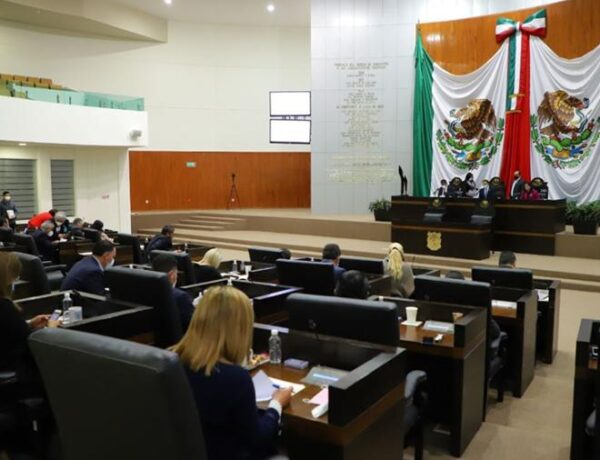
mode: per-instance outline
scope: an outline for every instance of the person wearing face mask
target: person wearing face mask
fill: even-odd
[[[56,262],[58,257],[57,247],[54,243],[54,229],[55,227],[53,221],[47,220],[41,224],[40,228],[33,232],[32,236],[35,241],[38,251],[43,261],[47,261]]]
[[[60,211],[55,214],[53,221],[55,225],[55,229],[53,239],[55,241],[67,238],[68,235],[71,229],[70,221],[68,220],[65,212]]]
[[[2,200],[0,203],[0,218],[4,218],[8,219],[10,226],[14,232],[16,226],[16,222],[18,211],[13,201],[12,203],[11,193],[8,191],[4,191],[3,194]]]
[[[179,315],[181,320],[182,330],[185,334],[189,325],[195,309],[193,303],[192,297],[186,292],[176,287],[178,276],[178,272],[177,261],[175,257],[169,254],[159,254],[152,260],[152,267],[154,271],[166,273],[169,281],[173,288],[172,293],[175,305],[179,311]]]
[[[514,177],[511,188],[511,198],[514,199],[519,199],[523,190],[524,182],[524,181],[521,176],[520,170],[516,170],[514,173]]]
[[[114,265],[114,261],[116,254],[116,247],[109,241],[102,240],[94,244],[91,256],[85,257],[74,265],[68,273],[61,285],[61,291],[70,290],[74,290],[81,291],[98,295],[105,295],[105,289],[104,270]]]

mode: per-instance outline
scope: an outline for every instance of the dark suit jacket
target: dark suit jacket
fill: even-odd
[[[97,260],[92,256],[87,256],[75,264],[68,273],[61,285],[61,290],[76,290],[90,293],[98,295],[105,295],[105,287],[104,272],[101,268]]]
[[[40,255],[44,261],[50,261],[54,262],[57,257],[57,250],[56,246],[52,244],[52,239],[46,233],[41,230],[37,230],[31,235],[35,241],[38,251]]]
[[[193,314],[195,310],[192,297],[188,293],[177,288],[173,288],[173,296],[180,315],[183,334],[186,331],[190,323]]]
[[[145,248],[145,254],[147,259],[149,259],[150,253],[154,250],[159,250],[170,251],[173,247],[171,238],[163,235],[157,235],[152,238]]]
[[[522,177],[511,183],[511,197],[515,199],[519,198],[523,190],[524,180],[523,181]]]
[[[3,200],[0,200],[0,217],[4,217],[8,219],[11,226],[11,228],[16,221],[16,216],[18,212],[18,211],[15,205],[12,201],[7,202]],[[15,213],[15,218],[11,219],[9,219],[7,210],[11,210]]]
[[[479,189],[479,199],[488,199],[490,193],[490,189],[489,187],[485,188],[486,187]]]
[[[346,270],[343,268],[337,265],[334,265],[334,274],[336,282]],[[333,261],[328,259],[323,259],[322,262],[327,263],[333,264]]]

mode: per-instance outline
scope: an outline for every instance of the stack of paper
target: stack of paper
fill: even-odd
[[[306,387],[301,384],[296,384],[282,380],[268,377],[265,372],[261,370],[254,375],[253,380],[255,390],[256,400],[258,402],[268,401],[271,400],[273,393],[279,389],[292,387],[292,394],[294,395],[302,391]]]

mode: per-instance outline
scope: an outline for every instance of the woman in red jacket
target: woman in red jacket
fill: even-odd
[[[520,195],[520,200],[524,200],[528,201],[539,200],[541,199],[540,193],[532,187],[530,182],[525,182],[523,186],[523,190]]]

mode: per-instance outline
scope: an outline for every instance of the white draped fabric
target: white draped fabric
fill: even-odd
[[[432,140],[433,151],[431,185],[432,194],[442,179],[450,180],[457,176],[464,179],[468,171],[472,173],[478,187],[481,181],[499,175],[501,166],[506,115],[507,74],[509,50],[507,39],[490,60],[474,72],[464,75],[453,75],[434,63],[432,94],[433,119]]]
[[[532,177],[540,177],[548,182],[550,199],[566,199],[581,202],[600,200],[600,45],[585,55],[575,59],[564,59],[555,54],[542,40],[531,36],[530,49],[531,54],[530,67],[531,86],[530,91],[531,125],[531,167]]]

